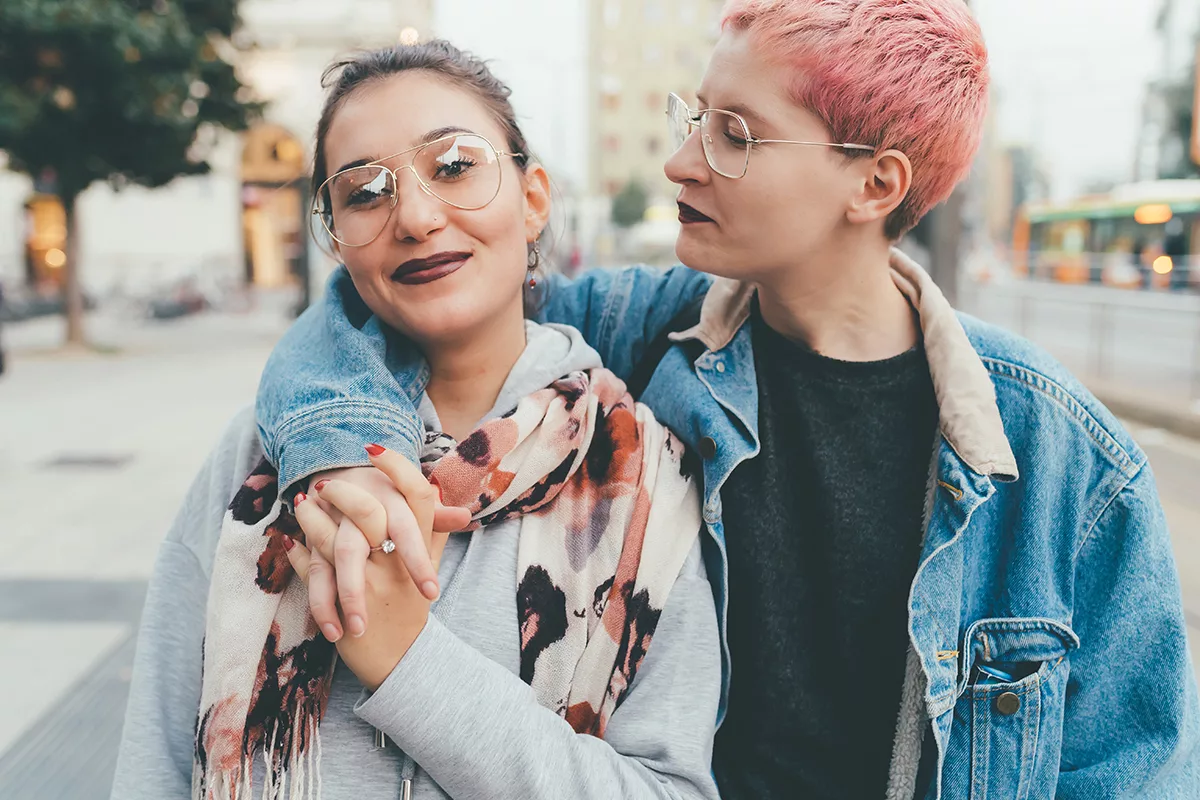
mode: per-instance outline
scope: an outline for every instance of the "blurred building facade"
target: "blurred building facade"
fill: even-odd
[[[676,190],[663,174],[663,164],[670,153],[665,111],[667,93],[673,91],[695,106],[695,94],[717,35],[721,0],[588,0],[590,189],[593,194],[613,197],[630,181],[640,182],[652,202],[672,199]]]
[[[1139,128],[1132,172],[1134,181],[1193,177],[1196,172],[1191,144],[1192,130],[1192,110],[1195,99],[1195,77],[1200,64],[1200,0],[1157,0],[1155,29],[1158,46],[1158,62],[1152,78],[1147,84],[1139,111]]]
[[[318,283],[333,265],[310,243],[307,178],[312,158],[312,140],[323,97],[319,82],[323,70],[338,53],[432,35],[433,0],[345,0],[336,4],[317,0],[243,0],[238,44],[253,45],[240,55],[239,72],[258,98],[267,102],[263,120],[243,135],[224,133],[198,145],[208,150],[212,171],[209,175],[179,179],[155,191],[135,187],[116,192],[104,185],[94,185],[79,201],[79,232],[81,275],[86,292],[100,296],[114,290],[132,294],[152,291],[187,278],[231,287],[245,283],[274,288],[306,279]],[[53,291],[66,235],[60,204],[21,175],[0,171],[0,281]]]

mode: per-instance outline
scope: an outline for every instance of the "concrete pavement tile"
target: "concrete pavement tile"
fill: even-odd
[[[0,686],[6,687],[0,699],[0,756],[75,684],[86,677],[93,666],[133,633],[132,625],[119,623],[26,623],[2,622],[0,626],[0,641],[4,642],[5,657],[0,658]]]

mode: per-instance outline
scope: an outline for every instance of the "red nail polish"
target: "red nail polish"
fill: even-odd
[[[303,502],[307,499],[307,495],[302,492],[295,494],[294,505],[298,505]]]
[[[386,452],[387,449],[377,444],[372,444],[365,445],[365,450],[373,457],[377,457]]]
[[[314,487],[317,492],[321,491],[323,487],[330,482],[327,480],[323,480],[319,482]]]
[[[291,537],[287,535],[283,535],[282,538],[283,545],[286,551],[292,550],[295,545],[295,541]]]

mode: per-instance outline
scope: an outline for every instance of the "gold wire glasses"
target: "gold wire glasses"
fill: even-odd
[[[359,247],[372,243],[385,230],[398,202],[397,187],[401,170],[411,170],[424,192],[450,206],[465,210],[476,210],[487,206],[500,192],[503,173],[499,158],[505,156],[524,158],[523,154],[497,151],[487,138],[471,132],[453,132],[369,163],[345,168],[326,179],[316,193],[312,214],[320,219],[329,236],[342,246]],[[414,154],[409,162],[391,170],[381,163],[409,153]]]
[[[831,143],[757,138],[751,135],[746,120],[737,113],[720,109],[708,109],[693,111],[676,93],[669,93],[666,112],[676,149],[683,145],[694,127],[700,130],[702,147],[707,163],[714,172],[728,178],[739,179],[745,176],[752,148],[761,144],[789,144],[840,148],[846,150],[874,152],[876,148],[868,145],[848,143]]]

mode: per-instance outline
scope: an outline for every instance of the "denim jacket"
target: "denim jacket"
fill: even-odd
[[[1112,415],[1059,364],[1027,341],[969,316],[956,314],[924,271],[897,251],[892,258],[892,277],[918,313],[939,408],[939,435],[931,456],[923,547],[909,600],[910,649],[887,797],[913,798],[924,732],[936,743],[937,777],[925,797],[949,800],[1020,800],[1024,798],[1200,798],[1200,706],[1187,644],[1180,586],[1163,513],[1146,456]],[[723,719],[731,670],[738,666],[725,641],[728,575],[720,490],[735,467],[759,452],[757,382],[748,321],[753,287],[680,269],[665,271],[642,268],[591,272],[574,282],[555,280],[542,316],[577,326],[615,373],[628,377],[644,350],[679,310],[707,291],[698,325],[671,338],[698,341],[704,349],[674,347],[666,353],[642,397],[658,416],[703,457],[705,558],[721,620],[724,666]],[[327,468],[367,465],[362,444],[375,441],[416,457],[420,429],[415,407],[429,377],[426,365],[410,344],[380,325],[358,297],[344,269],[332,277],[323,303],[307,311],[280,342],[264,370],[257,406],[261,438],[285,485]],[[980,663],[1024,665],[1013,682],[976,680]]]

